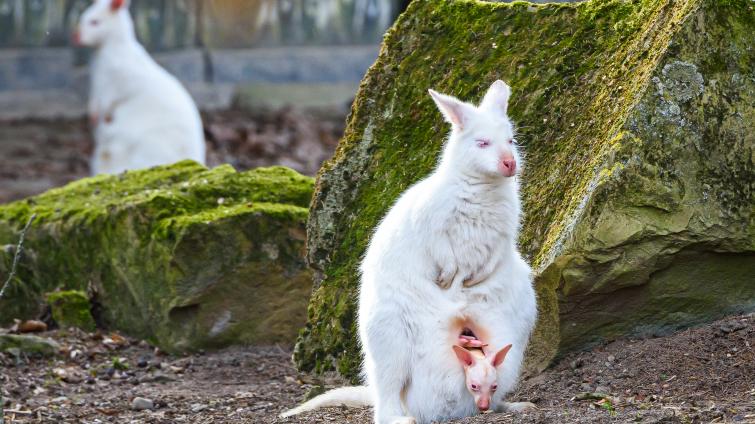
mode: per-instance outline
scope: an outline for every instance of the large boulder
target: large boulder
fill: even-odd
[[[32,198],[0,207],[0,245],[15,243],[19,231],[32,213],[37,215],[26,237],[25,248],[18,275],[0,302],[0,321],[36,316],[47,294],[57,290],[82,290],[92,297],[98,320],[132,335],[147,338],[171,352],[231,344],[292,342],[305,319],[306,304],[311,290],[311,274],[304,261],[305,224],[314,181],[287,168],[273,167],[238,173],[228,165],[209,170],[188,161],[169,166],[111,176],[88,178]],[[0,264],[0,276],[6,276],[14,249],[6,249]],[[51,293],[48,298],[55,312],[61,293]]]
[[[354,378],[361,363],[354,320],[358,265],[374,227],[400,193],[433,169],[448,129],[426,92],[429,87],[469,100],[479,99],[493,80],[501,78],[514,88],[509,109],[528,159],[521,179],[525,210],[520,246],[535,270],[540,317],[528,354],[529,369],[542,369],[558,354],[619,336],[658,333],[713,319],[738,310],[755,308],[755,169],[755,8],[750,0],[658,0],[634,1],[596,0],[574,4],[491,3],[479,1],[415,0],[387,34],[379,57],[363,81],[344,136],[333,159],[319,173],[308,225],[308,261],[317,274],[307,324],[298,341],[294,359],[302,370],[335,370]]]

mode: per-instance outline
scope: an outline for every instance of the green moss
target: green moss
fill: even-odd
[[[32,198],[0,207],[0,244],[13,240],[19,227],[34,212],[38,216],[28,234],[26,255],[19,270],[19,280],[0,302],[0,321],[37,315],[42,293],[57,290],[88,290],[103,307],[102,317],[107,324],[138,337],[149,338],[162,347],[172,351],[260,341],[290,343],[304,320],[306,299],[311,287],[310,274],[303,261],[305,225],[314,180],[282,167],[261,168],[240,173],[228,165],[210,169],[189,161],[115,176],[100,176],[79,181]],[[272,305],[282,305],[290,292],[291,300],[284,315],[271,310]]]
[[[43,338],[37,336],[27,335],[0,334],[0,352],[4,352],[34,356],[51,356],[56,354],[60,348],[58,344],[51,339]]]
[[[716,64],[731,74],[738,65],[742,83],[750,84],[752,50],[743,50],[745,38],[733,42],[720,32],[742,27],[742,36],[751,41],[753,9],[743,0],[724,5],[710,0],[596,0],[573,4],[486,3],[477,1],[415,0],[387,34],[379,57],[362,82],[344,136],[333,159],[319,173],[308,226],[308,260],[316,271],[315,291],[309,309],[308,324],[300,336],[294,359],[302,370],[322,371],[336,369],[350,377],[356,377],[360,361],[354,320],[357,267],[373,228],[402,191],[434,169],[447,127],[426,92],[429,87],[470,101],[479,99],[492,81],[501,78],[514,88],[509,111],[519,128],[517,137],[527,153],[522,189],[525,211],[520,241],[522,249],[536,270],[541,313],[530,356],[534,367],[544,367],[559,349],[555,341],[565,331],[561,323],[562,285],[571,290],[591,290],[596,273],[617,266],[607,274],[620,275],[621,264],[607,264],[618,252],[590,252],[591,257],[600,257],[606,266],[564,272],[571,264],[594,263],[581,252],[583,240],[592,240],[588,217],[599,212],[607,193],[636,193],[634,206],[660,222],[669,221],[667,233],[680,218],[649,212],[649,208],[672,208],[682,200],[671,177],[656,178],[667,166],[663,159],[640,166],[647,178],[631,179],[638,150],[654,154],[652,133],[639,133],[627,124],[636,114],[642,100],[677,49],[701,48],[699,41],[687,38],[699,19],[709,19],[706,29],[716,27],[709,37],[726,52]],[[634,231],[616,214],[622,234],[604,234],[606,242],[654,236],[643,227]],[[672,126],[659,121],[648,123],[649,131]],[[647,277],[630,271],[625,278],[647,282]],[[712,60],[706,52],[695,60]],[[742,137],[742,130],[730,133],[732,138]],[[681,75],[689,75],[690,67],[681,70]],[[603,283],[610,287],[613,280],[607,277]],[[739,160],[753,157],[744,153]]]
[[[95,323],[91,313],[91,306],[88,297],[84,291],[68,290],[49,293],[46,297],[47,301],[51,308],[52,316],[60,328],[76,327],[88,331],[95,331]]]

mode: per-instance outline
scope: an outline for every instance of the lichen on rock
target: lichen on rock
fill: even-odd
[[[502,78],[514,88],[509,111],[518,128],[518,139],[528,156],[521,180],[525,214],[519,243],[535,270],[541,316],[528,353],[529,369],[541,369],[560,353],[621,335],[661,332],[711,319],[736,310],[755,308],[753,196],[753,159],[755,10],[746,0],[674,0],[595,0],[572,4],[495,3],[459,0],[415,0],[386,35],[379,58],[364,78],[336,154],[319,172],[308,224],[308,261],[316,273],[315,288],[308,310],[308,322],[298,341],[294,357],[300,369],[319,372],[333,370],[356,379],[360,362],[354,315],[359,262],[374,227],[400,193],[433,169],[448,129],[425,91],[430,88],[466,99],[479,99],[492,81]]]
[[[22,225],[33,212],[38,215],[27,235],[24,259],[20,262],[18,277],[0,301],[0,321],[38,316],[45,294],[59,289],[84,291],[101,305],[100,317],[106,325],[138,337],[146,338],[170,352],[236,344],[291,342],[305,318],[304,312],[311,287],[311,274],[304,262],[305,223],[314,180],[282,167],[261,168],[241,173],[226,165],[209,170],[193,162],[187,162],[114,176],[101,176],[85,179],[31,198],[0,207],[0,244],[11,243]],[[9,255],[1,256],[0,268],[9,264]]]

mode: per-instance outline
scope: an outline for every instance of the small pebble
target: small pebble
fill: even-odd
[[[150,410],[154,408],[154,404],[151,399],[139,397],[135,397],[132,401],[131,406],[132,409],[137,411],[142,410]]]
[[[595,391],[598,393],[609,394],[610,392],[610,388],[606,386],[602,385],[601,385],[597,387]]]
[[[608,362],[614,362],[616,358],[615,357],[614,355],[609,355],[607,358]]]
[[[191,411],[195,413],[200,412],[204,410],[209,406],[197,403],[195,403],[191,405]]]

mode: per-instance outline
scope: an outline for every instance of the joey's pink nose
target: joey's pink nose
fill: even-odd
[[[71,40],[74,45],[76,46],[80,46],[81,44],[81,37],[80,32],[77,28],[72,34]]]
[[[500,160],[498,164],[499,171],[503,176],[508,177],[515,175],[516,171],[516,160],[512,158],[506,158]]]
[[[486,399],[482,399],[477,402],[478,409],[481,411],[485,411],[489,409],[489,400]]]

